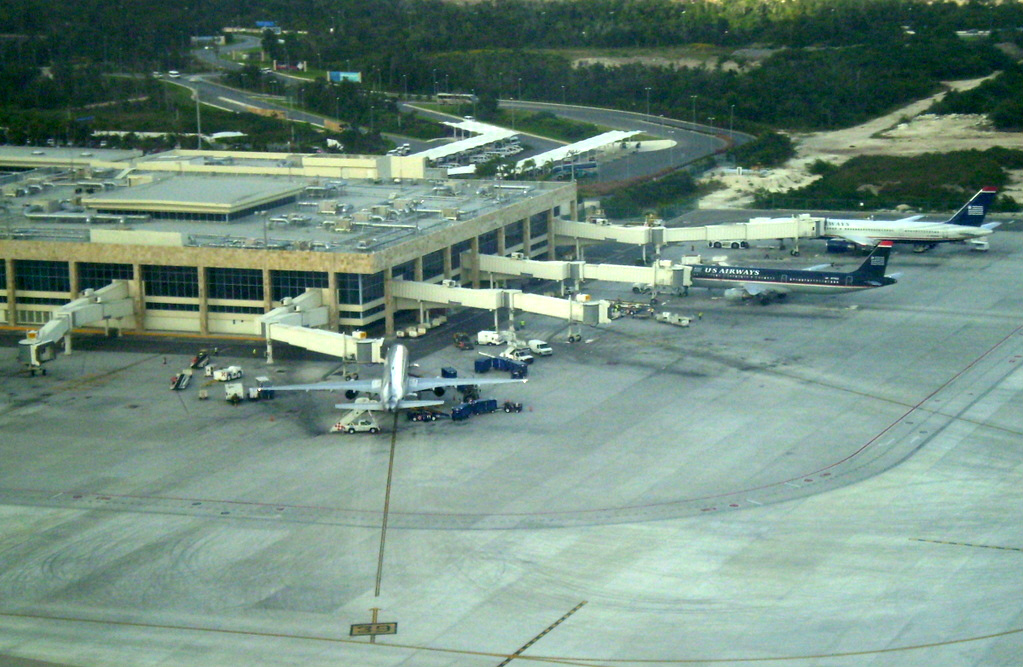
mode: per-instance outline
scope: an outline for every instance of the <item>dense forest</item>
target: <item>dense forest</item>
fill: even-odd
[[[130,3],[92,0],[58,5],[54,0],[24,0],[0,5],[0,99],[5,107],[63,109],[132,93],[131,85],[98,74],[186,68],[191,36],[217,34],[226,26],[254,26],[256,21],[272,20],[287,31],[266,43],[269,56],[284,61],[306,61],[314,68],[362,70],[369,87],[428,95],[442,89],[640,109],[679,118],[716,119],[750,127],[817,129],[848,125],[938,88],[939,80],[979,76],[1009,65],[993,43],[1018,39],[1014,26],[1023,26],[1023,7],[1018,3],[928,3],[906,0],[798,0],[782,3],[759,0],[735,0],[728,2],[656,0],[511,0],[463,4],[428,0],[385,0],[374,2],[303,0],[202,0],[181,4],[136,0]],[[662,49],[675,47],[703,49],[718,55],[704,67],[575,65],[565,50]],[[958,29],[994,30],[991,39],[965,42],[954,37]],[[771,54],[754,66],[736,49],[753,44]]]
[[[480,116],[497,114],[496,98],[522,98],[628,109],[756,133],[763,138],[744,158],[766,163],[792,149],[769,130],[823,130],[853,125],[941,89],[941,81],[1003,73],[973,91],[949,94],[935,112],[988,113],[998,127],[1023,130],[1023,73],[1008,55],[1023,38],[1023,2],[899,0],[729,0],[487,0],[471,3],[430,0],[251,0],[193,0],[178,4],[146,0],[87,0],[59,4],[54,0],[22,0],[0,5],[0,141],[35,144],[48,138],[84,144],[93,130],[162,127],[173,133],[191,132],[189,103],[147,75],[150,71],[199,67],[190,57],[192,36],[220,34],[227,26],[254,28],[258,22],[272,21],[284,31],[262,34],[262,55],[287,63],[305,62],[318,79],[286,91],[292,103],[340,118],[351,127],[343,141],[350,151],[377,151],[385,146],[381,131],[429,137],[436,129],[395,113],[394,96],[427,96],[441,91],[474,92],[480,97]],[[249,146],[310,145],[317,138],[273,119],[210,113],[210,127],[251,132]],[[322,81],[325,70],[361,71],[364,83],[331,86]],[[263,86],[257,65],[236,74],[231,83],[255,89]],[[600,56],[662,56],[660,65],[646,60],[614,65],[599,61]],[[961,30],[984,31],[968,41],[955,36]]]

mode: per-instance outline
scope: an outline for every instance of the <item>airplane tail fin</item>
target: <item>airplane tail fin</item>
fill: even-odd
[[[977,227],[982,226],[988,209],[993,202],[997,192],[997,189],[993,187],[984,187],[977,193],[954,215],[945,223],[960,225]]]
[[[889,257],[893,242],[889,240],[883,240],[877,245],[860,266],[853,273],[866,282],[876,282],[879,284],[884,284],[885,273]]]

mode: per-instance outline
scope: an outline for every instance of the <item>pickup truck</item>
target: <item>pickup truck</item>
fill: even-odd
[[[523,347],[518,348],[509,347],[498,356],[528,364],[530,364],[535,360],[529,348]]]

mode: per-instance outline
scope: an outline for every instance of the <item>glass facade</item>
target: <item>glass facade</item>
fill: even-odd
[[[516,246],[521,245],[523,241],[523,221],[519,220],[505,227],[505,246],[506,250],[510,250]]]
[[[494,231],[488,232],[479,236],[479,250],[480,254],[496,254],[498,249],[497,232],[495,229]]]
[[[142,271],[143,287],[145,296],[198,298],[199,294],[198,277],[198,269],[194,267],[142,265]]]
[[[338,305],[360,305],[384,297],[384,276],[383,271],[375,274],[337,274],[338,294]],[[343,311],[340,317],[358,317],[350,311]]]
[[[108,285],[115,280],[133,280],[133,268],[131,264],[79,263],[78,268],[79,290],[92,289],[99,289]]]
[[[548,232],[548,218],[546,213],[538,213],[530,217],[531,229],[531,239],[534,240],[547,234]]]
[[[472,244],[471,240],[464,240],[452,246],[452,255],[451,259],[453,271],[460,268],[461,254],[471,250]]]
[[[212,267],[207,269],[207,294],[209,299],[224,299],[254,301],[263,301],[264,290],[261,269],[218,268]]]
[[[16,290],[24,291],[70,292],[70,276],[69,263],[62,261],[36,260],[15,260]]]
[[[304,293],[307,288],[328,288],[328,276],[326,272],[306,271],[280,271],[274,270],[270,272],[272,300],[279,301],[287,297],[295,297]]]
[[[392,275],[394,279],[402,279],[409,281],[415,280],[415,261],[412,260],[398,265],[393,268]]]
[[[423,257],[423,280],[425,281],[435,277],[443,275],[444,265],[444,250],[442,249],[428,254]]]

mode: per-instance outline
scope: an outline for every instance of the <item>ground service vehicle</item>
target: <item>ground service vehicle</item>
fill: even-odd
[[[530,339],[527,344],[532,353],[537,356],[552,356],[553,351],[549,344],[545,341],[540,339]]]
[[[477,332],[476,341],[478,345],[500,345],[505,342],[504,338],[498,331],[485,330]]]
[[[212,376],[216,381],[225,382],[238,379],[243,376],[243,372],[240,366],[227,366],[229,367],[214,370]]]
[[[534,358],[529,348],[523,347],[516,348],[510,347],[503,352],[498,356],[528,364],[533,362]]]

